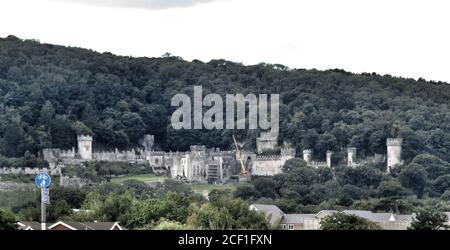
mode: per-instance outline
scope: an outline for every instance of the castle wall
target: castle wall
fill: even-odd
[[[209,173],[222,180],[226,178],[240,173],[239,157],[236,155],[236,151],[222,151],[217,148],[208,149],[202,145],[192,145],[189,152],[167,152],[147,150],[153,146],[153,137],[147,135],[143,142],[145,149],[122,151],[108,151],[92,152],[92,136],[78,136],[78,151],[76,155],[75,150],[43,149],[44,160],[49,161],[50,171],[60,171],[64,165],[81,165],[87,161],[126,162],[148,164],[153,167],[168,170],[172,178],[182,178],[188,181],[197,182],[207,182]],[[272,176],[282,172],[282,168],[286,161],[296,157],[295,149],[287,147],[281,149],[280,155],[265,156],[246,151],[240,152],[246,168],[251,171],[251,175],[262,176]],[[388,168],[401,164],[401,139],[387,139],[387,146]],[[370,163],[378,163],[384,161],[385,157],[381,155],[376,155],[357,162],[356,157],[356,148],[348,148],[347,155],[347,165],[352,167]],[[312,150],[303,150],[303,158],[310,167],[331,167],[332,151],[327,151],[325,162],[312,161]],[[257,150],[262,152],[267,149],[274,149],[277,139],[265,134],[257,139]],[[28,173],[33,174],[43,170],[25,169],[8,169],[2,168],[0,173]]]
[[[264,157],[257,157],[257,159],[253,162],[252,171],[252,175],[259,176],[271,176],[282,173],[282,167],[284,164],[283,160],[278,156],[266,156]]]
[[[0,168],[0,175],[7,174],[17,174],[31,175],[35,175],[42,172],[46,172],[50,174],[51,175],[59,175],[62,169],[58,168],[51,169],[47,168],[8,168],[2,167],[4,168]]]

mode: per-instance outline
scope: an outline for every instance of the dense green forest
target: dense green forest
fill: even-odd
[[[213,60],[207,63],[196,60],[189,62],[175,56],[167,55],[160,58],[137,58],[117,56],[107,53],[98,53],[91,50],[43,44],[33,40],[23,40],[13,36],[0,40],[0,146],[3,163],[13,162],[11,158],[23,157],[28,150],[28,161],[44,147],[70,148],[76,144],[76,133],[91,133],[94,137],[96,147],[111,148],[124,148],[136,146],[139,139],[146,133],[154,134],[159,148],[166,150],[186,150],[192,143],[229,149],[232,143],[231,130],[173,130],[170,125],[170,116],[176,107],[170,107],[170,100],[176,93],[186,93],[192,95],[194,85],[202,85],[204,94],[217,93],[221,95],[239,93],[279,93],[282,103],[280,110],[280,133],[279,142],[287,141],[293,144],[299,153],[304,148],[313,148],[317,158],[323,158],[327,149],[338,152],[348,146],[358,147],[358,157],[386,152],[385,138],[399,136],[404,139],[404,157],[408,162],[421,153],[428,153],[448,162],[450,158],[450,85],[446,83],[381,76],[374,73],[354,74],[339,70],[320,71],[316,70],[290,69],[282,65],[261,64],[249,66],[223,60]],[[254,139],[259,133],[251,131],[236,131],[242,140],[247,140],[247,147],[254,147]],[[334,161],[338,161],[344,155],[336,152]]]
[[[153,189],[141,182],[129,182],[121,186],[110,183],[78,190],[57,187],[52,190],[53,201],[49,208],[54,219],[67,217],[77,220],[118,220],[130,228],[268,228],[258,214],[245,214],[249,203],[255,202],[276,204],[286,212],[316,212],[322,209],[335,209],[348,208],[409,213],[420,207],[427,207],[442,211],[450,210],[450,85],[442,82],[433,82],[378,75],[374,73],[354,74],[339,70],[320,70],[290,69],[282,65],[261,64],[249,66],[223,60],[213,60],[207,63],[196,60],[189,62],[170,54],[159,58],[141,58],[123,57],[84,49],[51,45],[10,36],[0,41],[0,166],[32,167],[46,165],[38,155],[43,147],[71,148],[76,145],[76,133],[93,134],[96,148],[124,148],[137,147],[139,139],[146,133],[155,134],[158,149],[167,150],[187,150],[191,144],[203,144],[209,147],[232,149],[232,132],[246,142],[245,147],[254,148],[257,131],[201,130],[173,130],[170,125],[170,116],[175,109],[169,105],[173,95],[180,93],[193,94],[193,85],[202,85],[204,94],[215,93],[222,95],[240,93],[279,93],[281,98],[279,143],[288,142],[295,146],[299,155],[304,148],[313,148],[316,159],[323,160],[326,150],[333,149],[335,168],[310,168],[300,159],[289,160],[285,165],[283,173],[269,178],[258,178],[230,193],[216,190],[210,193],[210,203],[195,194],[183,183],[168,181]],[[345,154],[347,146],[357,147],[359,158],[377,153],[386,154],[386,140],[390,137],[402,137],[404,164],[389,175],[385,175],[385,163],[349,168],[339,165]],[[39,220],[38,195],[27,191],[15,191],[11,193],[2,193],[3,206],[11,209],[23,219]],[[73,214],[70,208],[82,208],[96,211],[91,215]]]

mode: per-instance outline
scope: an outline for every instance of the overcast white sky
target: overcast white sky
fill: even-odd
[[[353,72],[374,72],[399,76],[450,82],[450,2],[445,0],[238,0],[27,0],[0,0],[0,38],[11,34],[26,39],[38,39],[42,42],[88,48],[101,52],[107,51],[121,55],[156,57],[168,52],[188,60],[198,59],[204,61],[221,58],[246,64],[254,64],[262,62],[283,64],[293,68],[321,69],[338,68]]]

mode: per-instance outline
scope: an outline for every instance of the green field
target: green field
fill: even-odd
[[[230,189],[228,190],[234,191],[238,186],[245,185],[245,183],[230,183],[226,184],[190,184],[191,187],[194,192],[198,193],[209,192],[214,189],[223,190]],[[131,180],[136,180],[141,181],[146,183],[157,182],[161,182],[170,177],[162,176],[157,176],[150,174],[146,174],[144,175],[135,175],[113,178],[111,180],[112,183],[120,184],[126,181]]]
[[[167,177],[161,176],[157,176],[150,174],[146,174],[142,175],[134,175],[121,177],[113,178],[111,180],[112,183],[120,184],[126,181],[131,180],[136,180],[141,181],[146,183],[153,182],[164,181],[162,180],[167,179]]]

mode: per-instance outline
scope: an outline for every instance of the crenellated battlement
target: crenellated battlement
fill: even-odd
[[[190,147],[190,151],[192,152],[205,151],[206,151],[206,146],[202,145],[191,145]]]
[[[323,161],[312,161],[314,162],[310,162],[309,165],[314,168],[324,167],[328,167],[327,162]]]
[[[355,148],[357,147],[348,147],[347,150],[348,153],[352,153],[356,154],[357,149]]]
[[[296,154],[296,150],[293,148],[282,148],[281,151],[281,156],[294,156],[294,158]]]
[[[402,146],[403,139],[401,138],[388,138],[386,144],[388,146]]]
[[[77,135],[77,140],[80,141],[92,141],[93,139],[93,137],[89,135]]]
[[[256,158],[256,160],[280,160],[281,158],[281,156],[279,155],[257,155]]]
[[[171,152],[169,153],[162,151],[149,151],[148,154],[152,156],[163,156],[167,154],[171,154]]]

